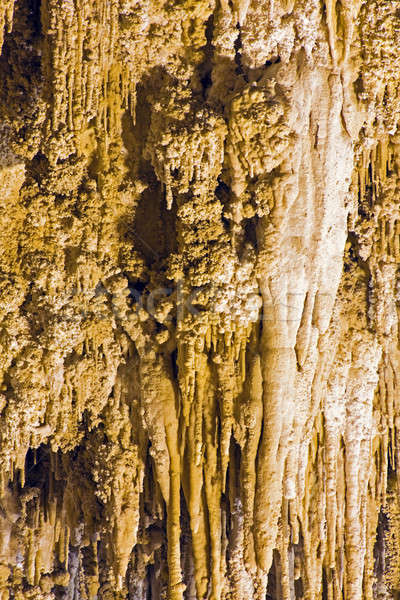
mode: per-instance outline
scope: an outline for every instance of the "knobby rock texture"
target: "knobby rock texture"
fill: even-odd
[[[0,11],[0,575],[0,600],[383,600],[400,598],[400,337],[400,3],[391,0],[2,0]]]

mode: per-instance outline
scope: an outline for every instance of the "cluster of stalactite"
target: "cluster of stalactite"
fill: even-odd
[[[387,600],[400,595],[400,350],[399,346],[400,276],[400,15],[395,3],[384,0],[6,0],[0,8],[0,547],[0,600],[244,600]]]

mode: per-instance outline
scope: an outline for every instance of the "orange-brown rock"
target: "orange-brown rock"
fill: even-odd
[[[400,597],[400,201],[400,10],[397,2],[386,0],[2,0],[0,20],[0,600],[386,600]]]

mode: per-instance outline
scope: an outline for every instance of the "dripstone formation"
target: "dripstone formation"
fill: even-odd
[[[0,600],[384,600],[400,598],[400,3],[389,0],[1,0],[0,19]]]

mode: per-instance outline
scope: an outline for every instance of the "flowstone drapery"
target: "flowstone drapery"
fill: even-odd
[[[400,597],[400,132],[400,10],[397,2],[386,0],[3,0],[0,16],[0,600],[381,600]]]

